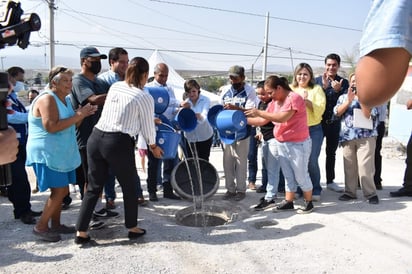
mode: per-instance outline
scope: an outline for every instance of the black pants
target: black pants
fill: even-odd
[[[381,184],[382,178],[381,180],[382,161],[381,150],[382,146],[382,142],[385,132],[385,122],[379,122],[377,129],[378,135],[376,139],[375,156],[375,168],[374,181],[375,185],[380,184]]]
[[[87,147],[88,175],[88,181],[87,190],[84,196],[81,206],[76,226],[77,231],[87,231],[96,203],[109,176],[109,167],[117,178],[122,189],[124,204],[125,224],[126,228],[132,228],[137,226],[137,219],[138,213],[136,196],[137,198],[136,184],[138,177],[135,161],[135,155],[134,150],[135,144],[134,139],[127,134],[119,133],[107,133],[94,128],[88,140]]]
[[[326,170],[326,177],[327,183],[332,183],[335,178],[335,169],[336,155],[336,151],[338,147],[339,141],[340,125],[340,121],[335,121],[327,123],[329,121],[322,121],[322,127],[324,135],[326,139],[326,162],[325,166]]]
[[[204,141],[192,143],[190,143],[185,139],[187,151],[187,156],[188,158],[192,158],[195,151],[196,150],[198,158],[203,159],[207,161],[209,161],[211,146],[212,146],[213,136],[208,139]]]
[[[411,133],[407,146],[407,157],[405,161],[406,163],[406,167],[404,176],[404,180],[403,187],[408,190],[412,191],[412,135]]]
[[[30,185],[25,167],[26,157],[26,150],[25,145],[19,145],[17,159],[15,162],[11,163],[12,181],[12,185],[7,188],[8,192],[8,198],[12,203],[14,207],[14,218],[20,218],[24,214],[30,211],[31,209],[30,199],[31,195],[31,190]]]

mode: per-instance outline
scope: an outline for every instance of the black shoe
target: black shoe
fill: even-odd
[[[118,217],[120,213],[113,211],[108,210],[104,208],[98,211],[94,211],[93,213],[93,217],[98,218],[109,218]]]
[[[277,206],[276,207],[273,211],[275,212],[277,211],[292,210],[294,209],[294,205],[293,201],[290,201],[284,200]]]
[[[174,192],[165,192],[163,196],[165,197],[163,198],[166,198],[176,200],[180,200],[181,198],[173,193]]]
[[[158,201],[158,197],[157,197],[156,193],[149,193],[149,201],[156,202]]]
[[[297,210],[297,213],[300,214],[307,214],[312,212],[314,207],[312,201],[308,201],[310,202],[306,202],[306,204],[305,208],[301,209],[303,208]]]
[[[35,219],[31,214],[30,212],[26,213],[25,213],[20,216],[20,220],[25,224],[36,224],[36,220]]]
[[[368,200],[370,204],[379,204],[379,201],[378,196],[375,195],[375,196],[370,197]]]
[[[353,197],[347,194],[345,194],[341,195],[338,199],[341,201],[348,201],[356,199],[356,198]]]
[[[128,234],[128,238],[131,239],[136,239],[146,234],[146,230],[144,229],[139,229],[143,232],[135,232],[129,231]]]
[[[390,196],[393,197],[400,197],[407,196],[412,197],[412,190],[407,190],[404,188],[402,188],[398,190],[393,192],[390,192]]]
[[[90,236],[87,236],[86,238],[78,236],[76,236],[74,242],[77,244],[84,244],[89,243],[91,239]]]
[[[379,181],[379,183],[375,183],[375,186],[377,190],[382,190],[382,185]]]
[[[260,211],[265,209],[269,207],[274,204],[275,204],[275,200],[273,199],[272,199],[269,201],[268,201],[264,199],[262,200],[261,200],[259,204],[254,207],[254,208],[256,211]]]
[[[257,188],[256,191],[258,193],[266,193],[266,188],[265,188],[261,186],[262,187]]]
[[[30,210],[30,214],[34,217],[38,217],[42,215],[41,214],[44,212],[40,211],[36,211]]]

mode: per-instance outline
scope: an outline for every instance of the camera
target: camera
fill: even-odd
[[[21,6],[20,2],[17,2],[5,0],[0,0],[0,49],[5,47],[6,45],[11,46],[17,44],[20,48],[24,49],[28,47],[30,35],[31,31],[38,31],[41,26],[41,22],[40,18],[37,14],[33,13],[24,15]]]

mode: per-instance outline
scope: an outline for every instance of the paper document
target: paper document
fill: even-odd
[[[373,120],[368,118],[364,116],[361,109],[354,109],[353,112],[353,117],[354,115],[353,122],[353,127],[359,128],[363,128],[372,130],[373,128]]]

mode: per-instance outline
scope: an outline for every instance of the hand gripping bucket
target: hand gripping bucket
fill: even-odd
[[[192,131],[196,128],[197,124],[197,120],[195,112],[192,109],[184,108],[179,111],[175,118],[181,130],[188,132]]]
[[[154,100],[155,106],[155,113],[157,114],[161,114],[165,112],[169,104],[170,97],[169,96],[167,89],[164,87],[145,87],[145,88],[153,98]]]
[[[176,156],[178,148],[179,143],[181,139],[181,137],[180,133],[178,133],[171,127],[165,124],[162,125],[166,126],[162,130],[158,130],[156,136],[156,144],[163,149],[163,154],[162,159],[174,159]]]

